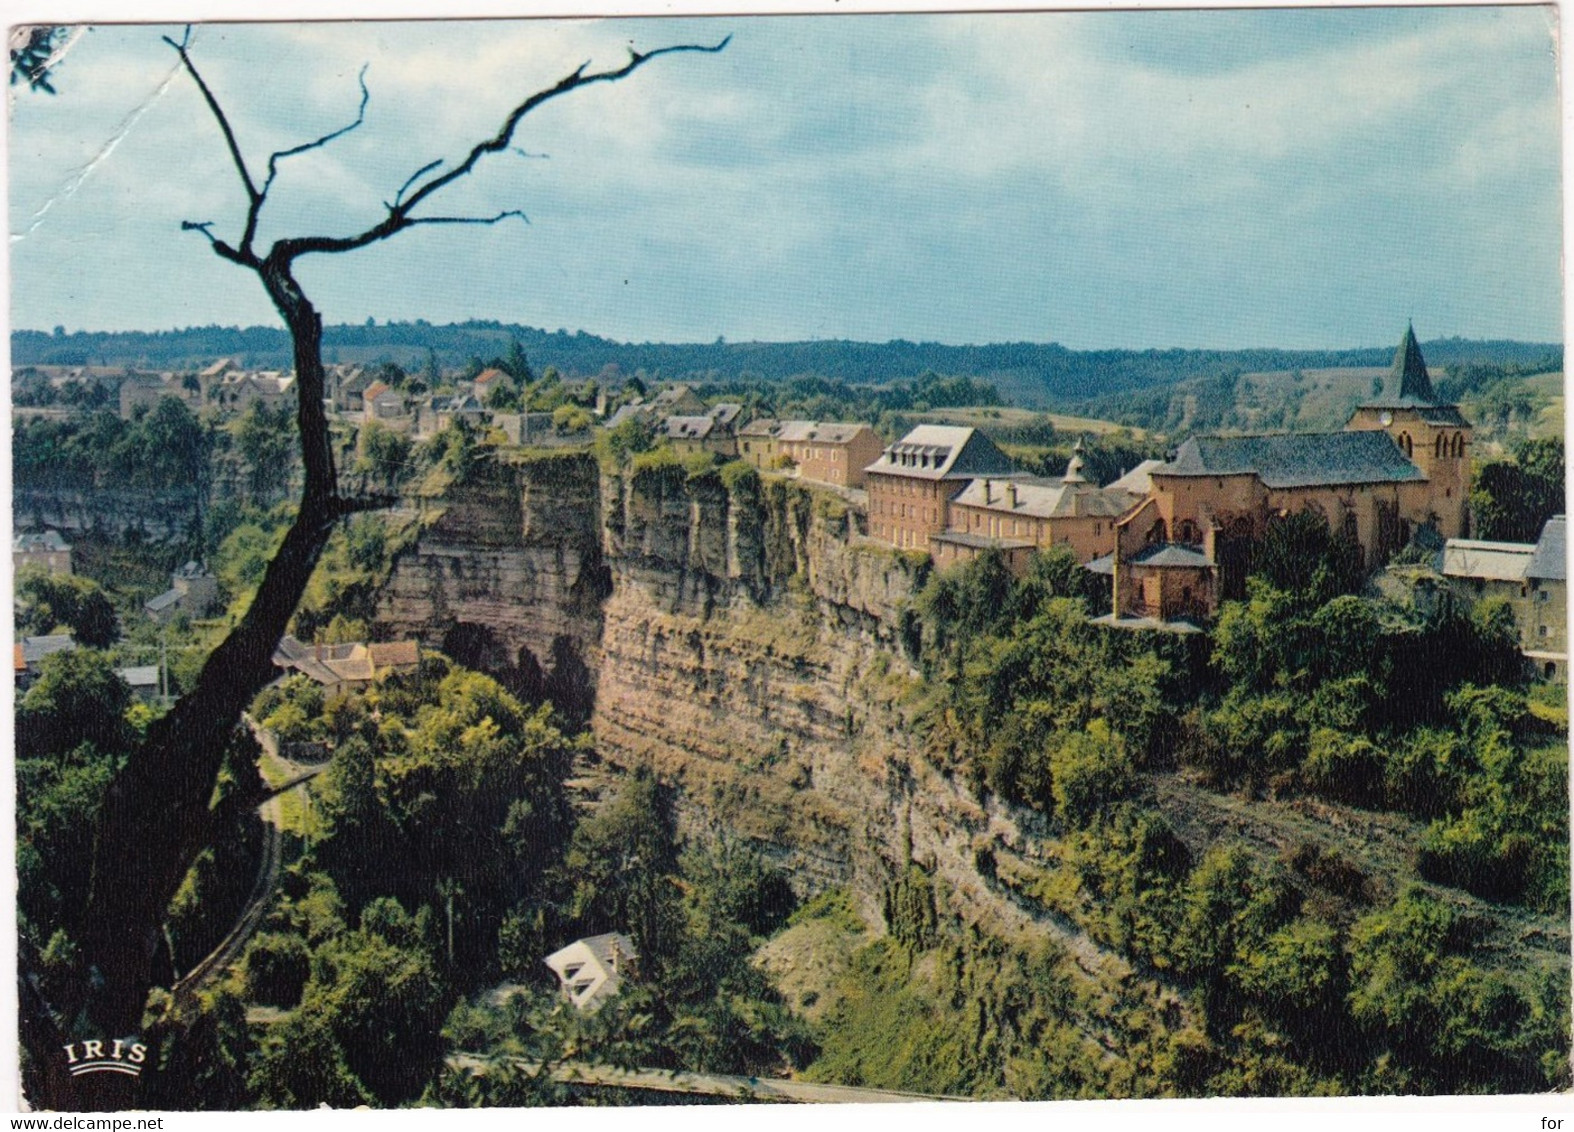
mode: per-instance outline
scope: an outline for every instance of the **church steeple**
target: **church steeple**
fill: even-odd
[[[1402,400],[1408,399],[1429,404],[1436,404],[1436,395],[1431,384],[1425,363],[1411,325],[1407,325],[1407,330],[1396,352],[1390,376],[1390,388],[1397,386],[1396,396]]]

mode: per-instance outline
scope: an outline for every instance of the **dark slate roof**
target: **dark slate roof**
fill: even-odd
[[[1169,543],[1160,543],[1146,548],[1131,558],[1131,564],[1160,568],[1178,567],[1195,568],[1210,568],[1214,566],[1213,560],[1196,548],[1185,544]]]
[[[1396,352],[1390,375],[1390,386],[1397,389],[1397,397],[1435,403],[1437,399],[1429,378],[1428,372],[1412,327],[1407,325],[1407,330]]]
[[[1548,519],[1541,532],[1526,572],[1527,578],[1550,580],[1566,580],[1566,549],[1565,516],[1557,515]]]
[[[934,425],[919,425],[887,449],[878,460],[867,468],[867,472],[931,480],[968,479],[984,476],[1007,475],[1013,472],[1011,461],[988,437],[972,428]]]
[[[154,614],[163,612],[178,605],[183,597],[182,591],[172,588],[146,601],[143,606],[148,613]]]
[[[1111,576],[1114,572],[1114,554],[1110,553],[1093,559],[1084,564],[1083,569],[1096,574]]]
[[[1229,437],[1195,437],[1184,442],[1171,462],[1152,470],[1154,476],[1212,476],[1256,474],[1267,487],[1277,489],[1312,486],[1421,481],[1426,477],[1407,459],[1388,435],[1381,431],[1349,431],[1345,432]]]
[[[1452,427],[1470,427],[1469,422],[1462,417],[1456,405],[1439,402],[1412,328],[1408,326],[1406,332],[1397,350],[1383,395],[1371,401],[1363,403],[1362,408],[1417,411],[1427,424]]]

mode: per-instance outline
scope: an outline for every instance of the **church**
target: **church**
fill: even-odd
[[[1213,615],[1221,601],[1244,597],[1252,549],[1275,517],[1312,511],[1358,547],[1368,570],[1380,567],[1425,524],[1445,540],[1467,534],[1472,430],[1456,405],[1439,401],[1412,328],[1408,328],[1396,353],[1384,395],[1358,407],[1340,432],[1191,438],[1168,461],[1151,469],[1148,498],[1118,522],[1115,552],[1088,564],[1089,569],[1112,576],[1114,624],[1196,623]]]

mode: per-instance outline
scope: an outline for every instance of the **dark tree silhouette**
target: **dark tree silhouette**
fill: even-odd
[[[514,208],[483,218],[419,212],[441,191],[470,174],[485,157],[508,150],[521,119],[544,103],[588,85],[620,81],[654,58],[681,52],[720,52],[731,37],[713,46],[675,45],[643,53],[632,50],[623,66],[593,72],[588,62],[514,106],[495,135],[474,145],[457,165],[437,159],[418,168],[399,189],[379,220],[353,236],[288,236],[261,250],[255,243],[262,212],[283,161],[321,148],[361,126],[369,97],[362,70],[360,107],[354,122],[313,140],[269,155],[260,181],[244,154],[228,117],[191,57],[188,32],[180,42],[166,37],[212,113],[249,202],[238,240],[222,239],[211,221],[183,221],[182,229],[203,234],[217,255],[255,274],[288,328],[292,341],[298,400],[296,414],[305,477],[298,512],[247,613],[206,661],[191,691],[151,727],[113,782],[100,815],[81,951],[83,977],[75,1001],[43,1004],[23,965],[24,1037],[32,1064],[35,1103],[81,1110],[126,1107],[133,1102],[134,1080],[115,1072],[68,1078],[58,1045],[77,1037],[121,1038],[139,1033],[152,980],[152,965],[167,907],[196,856],[230,817],[211,805],[225,747],[245,708],[274,675],[271,659],[335,524],[350,514],[386,505],[390,500],[340,493],[323,402],[322,318],[294,275],[302,256],[353,252],[420,225],[495,224],[525,215]],[[240,792],[224,804],[237,812],[265,801],[265,794]]]

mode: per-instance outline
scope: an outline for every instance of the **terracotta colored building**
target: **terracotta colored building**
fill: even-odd
[[[1008,457],[983,434],[972,428],[931,425],[920,425],[885,450],[878,460],[866,467],[870,536],[900,548],[930,551],[930,540],[949,526],[948,505],[974,478],[1011,476],[1015,472]]]
[[[948,529],[931,538],[931,548],[937,567],[970,560],[986,549],[1000,550],[1013,574],[1023,575],[1034,552],[1054,546],[1066,547],[1082,564],[1113,551],[1116,539],[1116,520],[1142,502],[1142,496],[1113,485],[1104,489],[1085,480],[1079,447],[1059,482],[1020,477],[1002,480],[989,478],[974,480],[950,502]]]
[[[1119,521],[1115,554],[1089,567],[1113,575],[1114,617],[1195,622],[1212,615],[1221,600],[1243,597],[1253,549],[1274,517],[1307,511],[1322,515],[1332,531],[1358,546],[1367,569],[1376,569],[1408,542],[1415,528],[1428,523],[1447,539],[1466,533],[1471,429],[1455,405],[1438,402],[1412,331],[1408,329],[1396,353],[1389,395],[1359,407],[1342,433],[1190,438],[1171,461],[1150,470],[1151,492],[1141,506]]]

